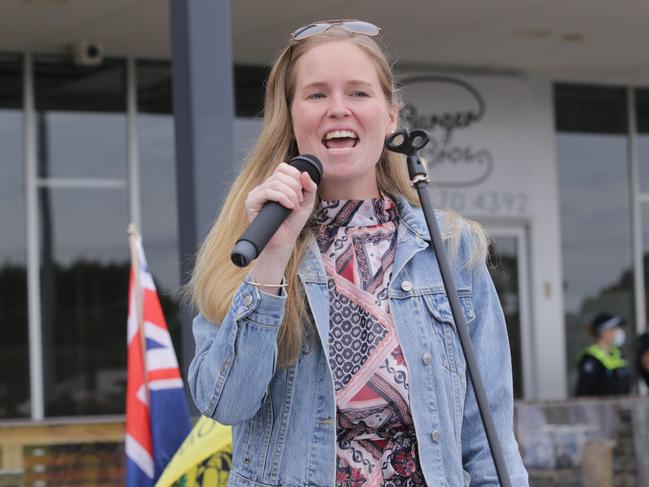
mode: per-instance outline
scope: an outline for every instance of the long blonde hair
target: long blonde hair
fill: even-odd
[[[290,106],[295,87],[295,64],[308,49],[327,42],[345,40],[358,46],[374,63],[383,92],[389,105],[401,106],[391,67],[385,55],[373,38],[349,32],[337,26],[333,26],[325,32],[289,45],[280,53],[271,70],[266,86],[263,124],[260,136],[247,158],[239,175],[232,184],[219,215],[201,246],[187,290],[201,314],[214,323],[221,323],[229,310],[232,298],[249,270],[231,264],[229,251],[248,225],[244,202],[249,192],[272,174],[278,164],[298,155],[290,114]],[[285,272],[285,279],[288,284],[284,318],[278,337],[278,365],[283,366],[295,362],[302,345],[306,313],[305,298],[297,273],[307,242],[307,225],[298,240]],[[401,195],[414,205],[419,205],[409,182],[406,165],[401,155],[384,151],[377,165],[377,181],[379,190],[384,194]]]

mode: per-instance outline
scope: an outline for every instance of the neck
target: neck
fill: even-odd
[[[598,345],[603,349],[609,353],[612,347],[612,344],[608,342],[602,338],[600,338],[597,342]]]
[[[378,185],[374,184],[370,185],[360,185],[356,187],[351,187],[343,183],[329,182],[320,185],[321,199],[326,201],[339,200],[365,200],[373,198],[380,198],[381,196]]]

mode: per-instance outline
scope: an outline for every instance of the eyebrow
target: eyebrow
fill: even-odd
[[[301,91],[307,90],[315,88],[320,88],[328,86],[328,83],[319,81],[315,81],[317,82],[312,82],[300,88],[300,92]],[[347,82],[348,85],[359,86],[363,86],[371,88],[372,84],[369,82],[361,80],[351,80]]]

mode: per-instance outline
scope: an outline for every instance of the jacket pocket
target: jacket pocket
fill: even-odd
[[[464,366],[465,362],[457,333],[455,322],[452,315],[450,303],[446,294],[442,292],[424,294],[423,298],[430,314],[436,346],[443,366],[452,372],[463,377],[464,375]],[[472,302],[470,290],[458,290],[458,295],[465,321],[467,325],[475,318],[475,314]]]
[[[461,450],[461,433],[467,384],[466,371],[466,364],[456,327],[452,314],[449,300],[444,292],[423,295],[431,317],[434,338],[433,341],[439,354],[442,365],[449,371],[450,385],[453,391],[453,400],[452,405],[454,421],[455,440],[459,451]],[[468,326],[475,317],[470,290],[458,290],[458,295],[465,321]]]

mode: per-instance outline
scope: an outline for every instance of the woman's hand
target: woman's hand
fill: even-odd
[[[297,168],[281,162],[271,176],[249,193],[245,203],[246,210],[249,221],[253,220],[267,201],[274,201],[292,210],[260,254],[255,265],[254,276],[257,281],[262,282],[279,281],[292,252],[296,241],[311,213],[314,205],[317,187],[306,172],[301,173]],[[270,272],[266,281],[261,274],[267,274],[266,270],[271,271],[272,268],[275,272]],[[276,271],[280,269],[278,281]]]

